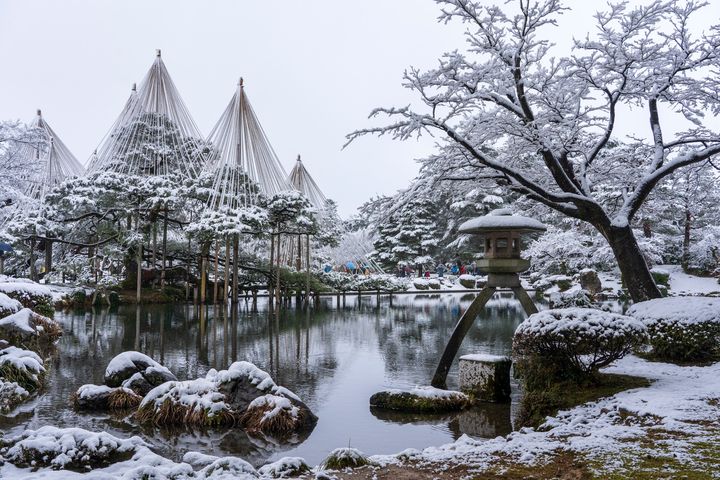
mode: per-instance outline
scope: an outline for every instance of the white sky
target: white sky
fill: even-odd
[[[386,138],[364,137],[341,152],[345,134],[368,125],[367,115],[374,106],[404,106],[414,97],[401,86],[401,74],[407,66],[431,67],[442,52],[462,47],[462,25],[437,25],[438,6],[430,0],[278,0],[271,2],[227,0],[199,1],[163,0],[0,0],[0,119],[30,120],[37,108],[80,161],[85,163],[124,105],[133,82],[140,82],[154,59],[155,48],[161,48],[165,64],[203,135],[209,132],[234,92],[238,77],[245,77],[246,91],[279,157],[289,172],[298,153],[324,192],[340,204],[340,213],[347,216],[364,201],[375,194],[390,194],[406,185],[418,173],[414,160],[432,152],[434,140],[396,142]],[[556,41],[562,43],[592,27],[590,2],[572,0],[565,2],[577,9],[563,17]],[[720,18],[720,1],[714,0],[703,16],[713,22]],[[648,124],[642,111],[626,124],[629,130]]]

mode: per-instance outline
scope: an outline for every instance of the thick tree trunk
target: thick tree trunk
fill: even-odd
[[[661,297],[661,293],[654,281],[644,257],[640,249],[632,230],[630,226],[620,227],[611,226],[603,230],[612,249],[631,298],[634,302],[638,302]]]

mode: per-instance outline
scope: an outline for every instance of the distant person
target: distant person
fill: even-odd
[[[440,263],[441,264],[438,264],[436,268],[436,272],[439,278],[443,278],[446,268],[444,264]]]
[[[457,275],[459,271],[459,266],[458,268],[457,264],[453,264],[450,270],[450,271],[452,275]]]
[[[467,270],[465,266],[463,265],[461,265],[459,269],[460,276],[461,275],[465,275],[467,272]]]
[[[477,265],[475,261],[473,261],[470,266],[470,273],[473,275],[477,275],[478,273],[477,269]]]
[[[330,264],[326,264],[323,270],[324,270],[325,273],[330,273],[332,270],[332,266]]]
[[[425,278],[430,278],[431,275],[429,270],[424,272],[426,273],[424,274]]]

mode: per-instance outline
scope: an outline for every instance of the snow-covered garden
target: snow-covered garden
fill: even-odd
[[[433,139],[433,152],[420,159],[419,174],[397,193],[372,196],[345,219],[298,156],[288,174],[249,100],[245,80],[241,77],[209,134],[202,134],[169,73],[160,50],[87,162],[79,161],[40,109],[30,123],[0,119],[0,477],[14,479],[323,479],[720,478],[720,128],[720,28],[702,19],[709,5],[689,0],[637,0],[599,6],[592,25],[565,42],[563,23],[581,7],[555,0],[436,0],[440,23],[458,29],[466,41],[428,68],[408,68],[402,80],[414,100],[406,105],[375,108],[367,126],[346,135],[344,149],[353,149],[366,136]]]

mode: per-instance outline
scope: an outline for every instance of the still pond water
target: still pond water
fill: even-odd
[[[513,414],[509,405],[488,405],[451,415],[402,415],[369,409],[369,397],[378,390],[429,384],[437,362],[459,316],[471,302],[474,295],[440,294],[432,295],[395,295],[391,303],[388,297],[347,298],[345,305],[337,306],[334,298],[322,298],[319,307],[306,311],[289,309],[278,316],[269,313],[262,299],[255,313],[242,301],[238,306],[236,322],[221,306],[200,308],[186,305],[124,306],[115,311],[56,313],[65,330],[52,363],[47,388],[37,400],[12,417],[0,419],[0,429],[10,434],[47,425],[105,431],[121,437],[140,435],[160,454],[178,461],[186,451],[200,451],[207,454],[240,456],[256,466],[287,456],[302,456],[311,465],[321,462],[332,449],[349,445],[369,454],[393,454],[408,448],[421,448],[450,442],[465,434],[478,438],[491,438],[511,432]],[[210,431],[162,431],[137,425],[130,416],[125,418],[75,412],[71,407],[70,396],[84,383],[102,384],[105,367],[114,356],[126,350],[140,350],[169,368],[181,380],[203,377],[210,368],[223,369],[235,360],[247,360],[268,371],[276,382],[294,391],[320,419],[310,435],[284,443],[250,437],[240,428]],[[510,354],[512,333],[524,317],[520,305],[510,295],[496,294],[464,341],[461,353]],[[449,388],[457,388],[456,364],[447,379]],[[516,385],[512,387],[517,401]]]

